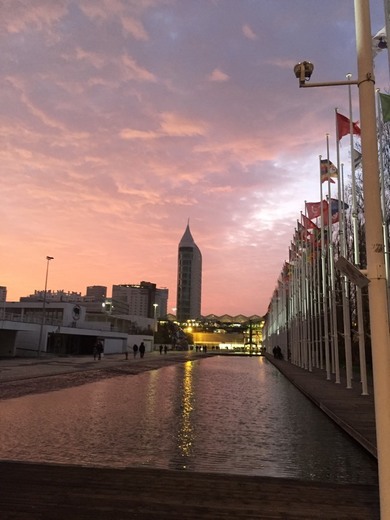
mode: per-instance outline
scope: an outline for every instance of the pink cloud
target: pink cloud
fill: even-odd
[[[215,68],[209,76],[209,80],[215,82],[224,82],[229,80],[229,76],[220,70],[221,69]]]
[[[309,0],[301,0],[299,11],[288,1],[270,3],[266,19],[257,2],[242,0],[238,3],[146,0],[83,0],[79,2],[39,0],[30,3],[6,2],[2,15],[3,38],[0,64],[3,75],[0,115],[0,160],[6,180],[0,213],[2,220],[2,285],[8,286],[11,300],[43,287],[45,255],[55,256],[50,273],[49,288],[82,291],[91,284],[136,283],[146,278],[170,289],[170,307],[175,307],[177,246],[190,217],[192,233],[204,257],[203,313],[258,314],[265,312],[281,269],[304,201],[318,199],[318,155],[325,152],[325,135],[334,131],[334,105],[344,110],[349,103],[344,89],[299,89],[291,68],[302,56],[315,62],[317,80],[342,79],[355,62],[353,6],[332,0],[332,9],[320,3],[314,15]],[[376,76],[382,78],[387,65],[376,63]],[[373,24],[379,23],[384,14],[374,9]],[[318,33],[317,20],[327,27],[327,33]],[[353,105],[357,106],[357,94],[354,90]]]

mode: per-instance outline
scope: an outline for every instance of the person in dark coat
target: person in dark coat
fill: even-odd
[[[133,350],[134,358],[136,358],[138,351],[138,345],[136,344],[133,345]]]
[[[104,349],[103,345],[101,341],[98,341],[97,346],[98,361],[99,360],[101,360],[101,357],[104,351]]]
[[[142,341],[139,347],[140,357],[143,358],[145,353],[145,346],[143,342]]]

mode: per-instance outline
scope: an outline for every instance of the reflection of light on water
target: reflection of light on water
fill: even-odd
[[[147,402],[146,413],[151,416],[154,412],[156,407],[157,389],[157,384],[159,372],[155,370],[150,372],[149,375],[148,386],[146,394],[146,398]]]
[[[257,372],[257,379],[262,382],[261,383],[262,385],[266,385],[266,380],[264,367],[263,367],[265,363],[265,359],[263,356],[259,356],[256,358],[259,366],[259,370]]]
[[[263,357],[245,357],[215,356],[136,375],[117,377],[62,390],[0,401],[0,460],[11,460],[122,468],[142,466],[180,470],[280,477],[377,485],[377,463],[353,443],[319,410],[285,379],[283,375]]]
[[[193,444],[194,436],[193,426],[191,422],[191,416],[193,409],[194,400],[193,381],[193,364],[191,361],[187,361],[184,367],[183,390],[181,408],[181,420],[180,429],[178,437],[178,445],[180,452],[183,457],[188,457],[191,453],[191,449]]]

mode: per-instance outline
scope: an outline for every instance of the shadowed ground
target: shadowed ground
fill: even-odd
[[[0,463],[1,494],[0,499],[1,520],[77,519],[116,520],[126,519],[153,520],[212,520],[283,519],[372,520],[379,519],[377,486],[345,485],[309,482],[287,479],[194,473],[141,468],[117,469],[100,469],[64,466],[9,463]]]

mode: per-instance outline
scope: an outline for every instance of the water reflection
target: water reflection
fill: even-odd
[[[112,467],[143,466],[242,474],[277,476],[345,482],[376,483],[377,473],[376,462],[358,447],[301,394],[264,358],[226,358],[222,356],[163,368],[135,376],[126,376],[59,391],[0,402],[0,459],[108,466]]]
[[[184,365],[184,373],[182,385],[181,401],[180,428],[178,434],[178,445],[179,451],[184,459],[183,464],[183,468],[186,468],[185,460],[191,455],[191,450],[194,440],[194,428],[191,420],[191,416],[194,409],[194,396],[192,374],[194,367],[194,363],[191,361],[187,361]]]

